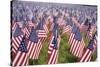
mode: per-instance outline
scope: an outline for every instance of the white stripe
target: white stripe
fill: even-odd
[[[28,42],[27,49],[29,50],[29,47],[31,42],[29,40]],[[29,52],[30,51],[28,51],[28,52]]]
[[[38,35],[38,37],[47,37],[47,35]]]
[[[38,30],[38,32],[45,33],[45,31],[43,30]]]
[[[51,54],[51,51],[48,51],[48,54]]]
[[[19,39],[19,41],[21,41],[23,36],[24,35],[22,35],[18,37]]]

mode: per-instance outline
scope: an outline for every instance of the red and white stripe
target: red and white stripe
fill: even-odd
[[[41,41],[43,40],[41,39],[39,39],[37,44],[36,45],[35,51],[32,57],[34,58],[32,59],[38,59],[38,58],[39,54],[38,56],[40,48],[42,45]]]
[[[47,34],[49,32],[48,28],[46,24],[43,25],[43,26],[46,33]]]
[[[87,62],[91,60],[92,51],[89,49],[87,49],[85,53],[83,55],[80,60],[80,62]]]
[[[35,51],[36,45],[38,43],[31,42],[33,41],[28,41],[27,47],[28,51],[28,54],[29,58],[33,58],[32,57]]]
[[[68,43],[70,45],[72,45],[74,38],[75,34],[73,33],[71,33]]]
[[[18,50],[19,44],[21,43],[23,36],[24,35],[19,35],[21,36],[13,37],[12,35],[11,47],[12,47],[12,51],[16,54],[16,53]]]
[[[41,38],[40,44],[39,44],[38,48],[37,52],[38,50],[37,54],[36,59],[38,59],[40,54],[40,52],[43,46],[44,41],[45,43],[46,38]]]
[[[70,49],[70,52],[75,56],[80,58],[82,55],[85,45],[83,38],[81,41],[79,41],[75,39],[74,39]]]
[[[30,35],[30,31],[26,26],[23,30],[23,31],[26,35],[26,37],[27,39]]]
[[[43,37],[47,37],[47,35],[45,31],[46,30],[38,30],[38,36],[39,38]]]
[[[12,31],[16,30],[17,27],[17,23],[15,21],[12,25]]]
[[[72,28],[70,25],[68,25],[64,27],[63,30],[63,34],[66,33],[70,32]]]
[[[82,40],[78,49],[76,53],[76,56],[80,58],[80,56],[81,58],[85,47],[85,44],[83,38],[82,39]]]
[[[48,60],[48,64],[56,64],[58,60],[58,51],[60,43],[60,39],[59,38],[57,39],[58,45],[57,43],[58,49],[56,49],[58,50],[54,49],[54,44],[52,44],[52,43],[54,36],[52,36],[51,41],[48,48],[48,57],[49,55]]]
[[[19,51],[18,51],[16,56],[13,62],[12,61],[12,66],[26,66],[28,61],[28,57],[27,53]]]

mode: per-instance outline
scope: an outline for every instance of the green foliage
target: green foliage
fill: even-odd
[[[91,61],[95,61],[97,58],[97,51],[95,51],[92,56]]]
[[[70,54],[69,49],[70,51],[70,47],[68,43],[69,36],[63,35],[61,38],[61,40],[59,52],[58,63],[64,63],[77,62],[77,58]]]
[[[47,63],[48,55],[48,42],[46,41],[43,46],[41,52],[40,56],[39,57],[39,61],[38,59],[39,64],[46,64]]]

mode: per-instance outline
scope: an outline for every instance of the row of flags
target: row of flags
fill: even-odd
[[[85,51],[83,55],[80,60],[80,62],[84,62],[91,61],[92,55],[96,49],[97,47],[97,42],[96,33],[95,33],[89,43],[88,46]],[[95,45],[95,43],[96,43],[96,44]]]
[[[37,30],[33,27],[31,28],[31,32],[29,31],[27,27],[24,27],[23,29],[19,27],[19,25],[15,22],[16,24],[15,33],[13,33],[11,42],[11,47],[12,47],[11,51],[15,54],[15,58],[13,59],[12,64],[14,66],[19,66],[28,65],[29,59],[29,58],[33,59],[37,59],[39,58],[40,50],[42,49],[43,43],[46,39],[47,37],[48,27],[46,27],[46,25],[41,22],[38,24],[37,29]],[[96,47],[97,45],[97,37],[92,36],[94,37],[92,38],[94,39],[90,40],[89,46],[90,45],[86,50],[84,53],[84,51],[85,45],[84,40],[81,34],[79,27],[78,28],[75,24],[71,27],[72,26],[68,25],[63,28],[65,30],[62,32],[67,33],[70,31],[71,32],[69,36],[70,36],[69,39],[69,41],[68,42],[71,47],[70,49],[70,53],[79,58],[80,58],[80,62],[89,61],[91,60],[91,57],[93,52],[92,47],[93,49],[93,45],[94,43]],[[53,23],[53,28],[52,33],[49,34],[51,34],[50,37],[48,51],[48,64],[56,64],[58,60],[58,55],[60,43],[60,37],[59,32],[58,25],[55,21],[55,23]],[[12,27],[12,30],[14,25],[15,27],[15,23]],[[23,31],[25,32],[23,35]],[[90,41],[94,41],[92,42]],[[26,36],[27,35],[29,36]]]
[[[61,37],[64,33],[65,34],[68,36],[69,36],[68,44],[70,45],[70,49],[69,52],[73,55],[79,58],[80,60],[80,62],[84,62],[91,61],[92,54],[95,52],[97,45],[97,37],[95,32],[94,34],[94,30],[98,30],[94,28],[96,28],[96,21],[92,21],[94,22],[94,24],[91,22],[86,20],[90,18],[86,18],[86,15],[85,18],[84,20],[83,18],[83,16],[78,18],[77,15],[78,11],[75,16],[73,18],[74,12],[75,12],[78,10],[74,11],[72,10],[74,9],[69,10],[68,9],[68,14],[66,10],[64,10],[65,12],[61,9],[57,9],[53,8],[46,9],[46,11],[41,11],[45,9],[46,8],[40,8],[40,6],[35,7],[35,5],[32,9],[31,6],[29,9],[28,5],[26,8],[24,5],[19,5],[19,6],[17,5],[22,3],[17,2],[13,4],[13,10],[16,10],[12,20],[11,29],[11,52],[13,56],[11,63],[12,66],[24,66],[29,65],[29,59],[38,60],[41,53],[41,51],[42,47],[46,47],[42,45],[44,44],[44,43],[48,38],[49,37],[49,41],[47,45],[49,45],[48,48],[48,53],[47,64],[57,64],[58,60],[59,49],[60,45]],[[90,42],[88,43],[88,47],[86,47],[86,45],[82,36],[82,32],[86,33],[86,37],[88,38]],[[28,12],[32,11],[32,14],[28,13]],[[97,10],[93,10],[93,14],[95,11]],[[48,37],[48,33],[50,33],[50,37],[49,35]],[[82,19],[82,21],[81,23],[80,18]],[[84,11],[82,15],[83,15],[85,13]],[[69,12],[70,10],[72,13]],[[62,31],[62,33],[59,32]],[[88,10],[87,8],[86,10]],[[79,16],[81,16],[80,14]],[[50,30],[49,28],[50,26]],[[91,10],[92,12],[92,9]],[[80,10],[79,11],[80,13]]]
[[[75,56],[79,58],[82,56],[82,53],[85,46],[84,41],[81,35],[79,28],[74,25],[70,36],[69,39],[68,43],[70,44],[71,48],[70,47],[70,52]]]
[[[46,26],[42,26],[45,24],[40,24],[44,22],[40,22],[37,27],[37,31],[35,28],[36,27],[31,27],[30,25],[30,27],[25,25],[25,27],[20,28],[20,26],[16,21],[14,25],[12,25],[12,31],[13,31],[13,27],[15,30],[14,32],[12,32],[11,41],[11,50],[14,56],[13,60],[12,61],[12,66],[21,66],[28,65],[29,61],[29,59],[38,59],[40,54],[41,48],[42,50],[43,42],[46,40],[47,36],[48,30]],[[15,25],[16,23],[16,27]]]

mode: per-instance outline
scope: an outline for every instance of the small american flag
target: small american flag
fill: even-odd
[[[27,46],[29,58],[35,59],[34,58],[35,53],[35,49],[36,47],[38,42],[38,38],[37,34],[36,29],[32,28],[29,38],[29,40]]]
[[[75,34],[77,30],[77,27],[74,25],[72,29],[71,35],[70,35],[68,43],[69,44],[71,45],[73,41]]]
[[[21,43],[23,36],[23,31],[22,33],[21,28],[19,28],[18,24],[16,28],[16,29],[11,38],[11,45],[12,49],[11,50],[16,54],[17,51],[20,43]]]
[[[56,64],[58,59],[58,51],[60,43],[60,36],[58,36],[58,33],[57,29],[55,27],[53,28],[57,30],[54,31],[56,32],[52,34],[50,38],[50,41],[48,49],[48,64]]]
[[[81,35],[79,28],[77,28],[77,31],[74,36],[72,46],[71,44],[70,52],[74,55],[80,58],[81,57],[85,44],[84,46],[84,42]]]
[[[51,42],[50,42],[48,50],[48,57],[49,55],[48,60],[48,64],[56,64],[58,59],[58,51],[60,43],[60,39],[59,38],[57,39],[58,43],[57,47],[52,43],[54,40],[54,36],[52,36]]]
[[[13,62],[12,63],[13,66],[23,66],[28,65],[28,59],[27,50],[27,46],[25,42],[25,37],[23,37],[23,38],[20,45],[19,46],[16,56]]]
[[[38,35],[39,39],[39,43],[37,47],[36,48],[36,59],[38,59],[40,52],[44,42],[45,41],[47,37],[47,33],[44,26],[44,21],[43,21],[39,23],[37,27]],[[47,28],[47,27],[46,26],[46,28]]]

